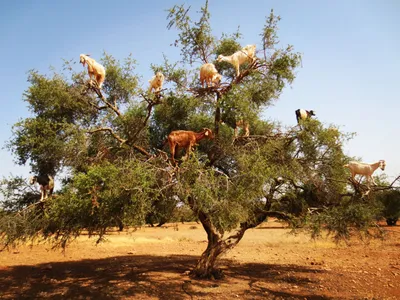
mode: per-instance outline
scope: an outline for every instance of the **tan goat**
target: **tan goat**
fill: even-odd
[[[247,61],[253,62],[255,58],[255,52],[256,46],[255,44],[253,45],[248,45],[243,48],[240,50],[229,56],[219,55],[217,59],[218,62],[225,61],[233,65],[236,71],[236,76],[239,76],[240,72],[240,65],[241,65]]]
[[[236,127],[234,129],[234,136],[235,138],[238,137],[238,130],[240,126],[245,132],[243,136],[248,137],[250,134],[249,128],[249,124],[246,120],[245,122],[243,119],[236,122]]]
[[[106,74],[105,69],[102,65],[95,61],[94,59],[90,58],[88,54],[81,54],[80,57],[80,64],[81,62],[85,68],[85,64],[87,64],[88,71],[90,79],[94,78],[100,88],[101,88],[105,79]]]
[[[385,160],[381,160],[379,161],[371,164],[356,162],[358,161],[351,161],[347,164],[343,166],[346,167],[350,169],[352,179],[355,180],[355,175],[359,174],[357,175],[365,176],[367,180],[367,184],[369,188],[371,180],[373,184],[376,185],[376,184],[372,176],[372,175],[376,169],[381,168],[381,170],[384,170],[386,165]]]
[[[215,65],[211,63],[206,63],[201,66],[200,71],[200,82],[203,88],[204,88],[204,83],[206,83],[207,87],[217,84],[221,81],[222,77],[222,75],[220,75],[215,67]]]
[[[164,80],[164,76],[161,72],[157,72],[152,78],[153,79],[149,80],[150,86],[148,91],[151,92],[153,89],[156,94],[160,92],[162,88]]]
[[[204,128],[201,132],[195,133],[197,132],[181,130],[173,131],[169,134],[167,139],[170,149],[172,161],[175,163],[175,154],[177,150],[178,152],[179,147],[186,148],[186,153],[185,157],[188,157],[193,147],[201,140],[205,138],[212,139],[214,138],[212,131],[208,128]]]

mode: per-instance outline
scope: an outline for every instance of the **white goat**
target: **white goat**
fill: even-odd
[[[29,183],[32,185],[36,183],[36,182],[39,184],[41,192],[41,197],[40,201],[43,201],[53,194],[54,186],[54,180],[52,176],[48,175],[40,175],[38,176],[33,176],[29,178]]]
[[[85,64],[87,64],[88,71],[90,79],[92,80],[93,76],[99,87],[100,88],[101,88],[105,79],[106,74],[105,69],[102,65],[95,61],[94,59],[90,58],[88,54],[81,54],[80,57],[80,64],[81,62],[85,68]]]
[[[163,84],[164,80],[164,76],[161,72],[157,72],[152,78],[149,82],[150,84],[149,91],[150,93],[153,89],[155,93],[159,93],[161,91]]]
[[[247,61],[251,61],[250,62],[254,61],[255,57],[255,53],[256,45],[254,44],[252,45],[248,45],[243,48],[240,50],[229,56],[219,55],[217,59],[218,62],[225,61],[231,64],[235,67],[236,72],[236,76],[239,76],[240,72],[240,65],[241,65]]]
[[[201,66],[200,71],[200,81],[203,88],[204,88],[204,84],[205,82],[208,87],[214,85],[212,84],[217,84],[221,81],[222,77],[222,75],[220,75],[215,67],[215,65],[211,63],[206,63]]]
[[[368,188],[370,185],[371,180],[373,184],[376,185],[376,184],[372,176],[373,172],[378,168],[382,168],[382,172],[384,170],[386,165],[385,160],[381,160],[379,161],[371,164],[356,162],[358,161],[351,161],[347,164],[343,166],[346,167],[350,169],[352,179],[354,180],[356,174],[366,177]]]

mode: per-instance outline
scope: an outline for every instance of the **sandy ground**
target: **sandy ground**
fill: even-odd
[[[311,241],[309,237],[302,234],[292,235],[277,222],[272,221],[254,229],[248,230],[239,245],[221,259],[220,264],[226,275],[223,280],[191,280],[187,274],[207,246],[206,235],[201,225],[196,223],[170,224],[164,228],[142,228],[135,231],[131,229],[121,232],[111,232],[107,237],[107,241],[96,246],[94,238],[82,236],[63,253],[59,250],[54,251],[49,244],[26,245],[0,253],[0,299],[204,299],[400,299],[400,226],[384,228],[389,230],[385,241],[376,240],[367,242],[352,241],[350,245],[337,245],[328,240]]]

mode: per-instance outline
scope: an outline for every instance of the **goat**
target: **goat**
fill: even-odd
[[[236,76],[239,76],[240,72],[240,65],[241,65],[247,61],[251,61],[250,62],[254,61],[255,57],[255,53],[256,45],[254,44],[252,45],[248,45],[243,48],[240,50],[229,56],[219,55],[217,59],[218,62],[225,61],[231,64],[235,67],[236,72]]]
[[[80,64],[81,62],[84,68],[86,63],[87,65],[88,71],[91,81],[93,76],[99,87],[100,88],[101,88],[105,79],[106,74],[105,69],[102,65],[95,61],[94,59],[90,58],[88,54],[81,54],[80,57]]]
[[[41,198],[40,200],[41,202],[48,198],[48,196],[51,196],[53,192],[54,188],[54,180],[52,176],[48,175],[41,175],[37,176],[31,176],[29,179],[29,183],[32,185],[36,183],[36,182],[39,184],[41,192]]]
[[[245,51],[247,54],[250,59],[251,57],[251,61],[253,61],[255,57],[255,55],[256,45],[254,44],[249,44],[242,48],[242,51]]]
[[[164,80],[164,76],[161,72],[157,72],[152,78],[153,79],[149,80],[150,86],[148,92],[149,90],[149,94],[153,89],[156,94],[160,92],[162,88]]]
[[[315,116],[315,112],[312,110],[308,111],[303,109],[297,109],[295,112],[298,125],[300,122],[300,120],[303,120],[311,118],[311,116]]]
[[[173,131],[169,134],[167,138],[170,149],[172,161],[175,163],[175,154],[179,147],[186,148],[186,156],[187,158],[193,147],[201,140],[205,138],[212,139],[214,138],[212,131],[205,127],[202,131],[197,133],[192,131],[179,130]]]
[[[244,121],[243,119],[236,122],[236,127],[234,129],[234,137],[237,138],[238,136],[238,128],[241,127],[245,132],[244,136],[247,137],[250,135],[249,127],[249,123],[246,121]]]
[[[347,164],[344,165],[344,167],[349,168],[351,173],[352,180],[354,181],[357,174],[366,177],[368,188],[370,185],[371,180],[373,184],[376,185],[376,184],[372,176],[373,172],[378,168],[381,168],[382,171],[384,171],[386,165],[385,160],[378,160],[380,161],[371,164],[363,163],[355,161],[351,161]]]
[[[214,85],[212,84],[217,84],[221,81],[222,77],[222,75],[220,75],[216,69],[214,64],[210,63],[206,63],[201,66],[200,71],[200,82],[203,88],[204,88],[204,83],[206,83],[208,87]]]

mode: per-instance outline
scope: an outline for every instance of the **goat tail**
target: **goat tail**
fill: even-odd
[[[342,166],[348,168],[349,166],[349,164],[346,164]]]

